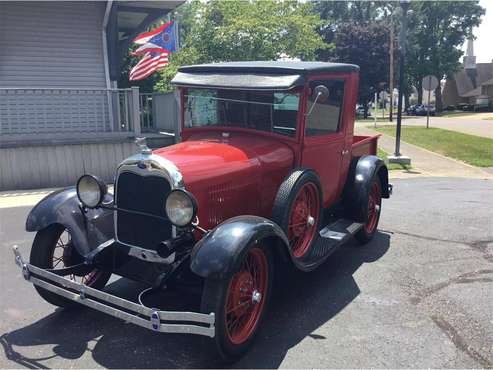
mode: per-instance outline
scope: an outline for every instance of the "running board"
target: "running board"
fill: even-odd
[[[314,242],[314,244],[310,251],[300,262],[304,270],[312,270],[325,261],[326,258],[331,254],[340,246],[346,242],[363,227],[363,223],[359,223],[346,219],[340,219],[321,229],[317,238]]]
[[[319,235],[323,238],[327,238],[332,239],[337,241],[341,241],[349,235],[353,235],[360,230],[363,224],[344,219],[341,219],[329,225],[320,230]]]

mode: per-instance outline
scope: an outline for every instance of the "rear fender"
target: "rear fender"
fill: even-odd
[[[100,208],[83,210],[82,206],[77,196],[75,187],[71,187],[54,192],[50,194],[39,202],[30,212],[26,221],[26,230],[31,232],[41,230],[53,224],[61,224],[70,232],[73,243],[78,252],[83,256],[85,256],[102,243],[114,237],[113,214],[112,210]],[[107,194],[103,202],[107,203],[113,201],[113,195]]]
[[[353,219],[358,222],[366,222],[367,213],[366,206],[368,203],[368,195],[370,186],[374,176],[378,176],[382,187],[382,198],[389,198],[389,193],[388,170],[384,161],[379,157],[372,155],[368,155],[353,160],[344,192],[344,197],[345,203],[348,208]]]
[[[275,223],[265,218],[256,216],[239,216],[230,219],[219,225],[205,236],[195,245],[191,255],[191,270],[196,274],[204,278],[215,279],[222,279],[228,276],[237,269],[251,246],[257,243],[264,241],[268,247],[274,248],[274,253],[289,261],[289,243],[286,236],[280,227]]]

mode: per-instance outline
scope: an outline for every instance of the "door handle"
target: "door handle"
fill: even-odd
[[[349,153],[349,150],[345,149],[344,148],[341,152],[341,156],[342,154],[343,156]]]

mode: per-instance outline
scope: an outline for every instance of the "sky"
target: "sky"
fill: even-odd
[[[482,18],[482,22],[480,26],[476,28],[474,28],[473,32],[477,39],[474,42],[474,50],[476,57],[476,63],[485,63],[492,62],[493,58],[493,44],[492,40],[493,30],[493,0],[480,0],[480,5],[486,9],[486,13]],[[462,48],[465,53],[466,50],[466,42]]]

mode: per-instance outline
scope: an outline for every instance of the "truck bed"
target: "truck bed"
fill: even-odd
[[[378,138],[382,135],[378,134],[373,136],[353,136],[352,151],[352,157],[360,157],[366,155],[377,155],[377,146]]]

